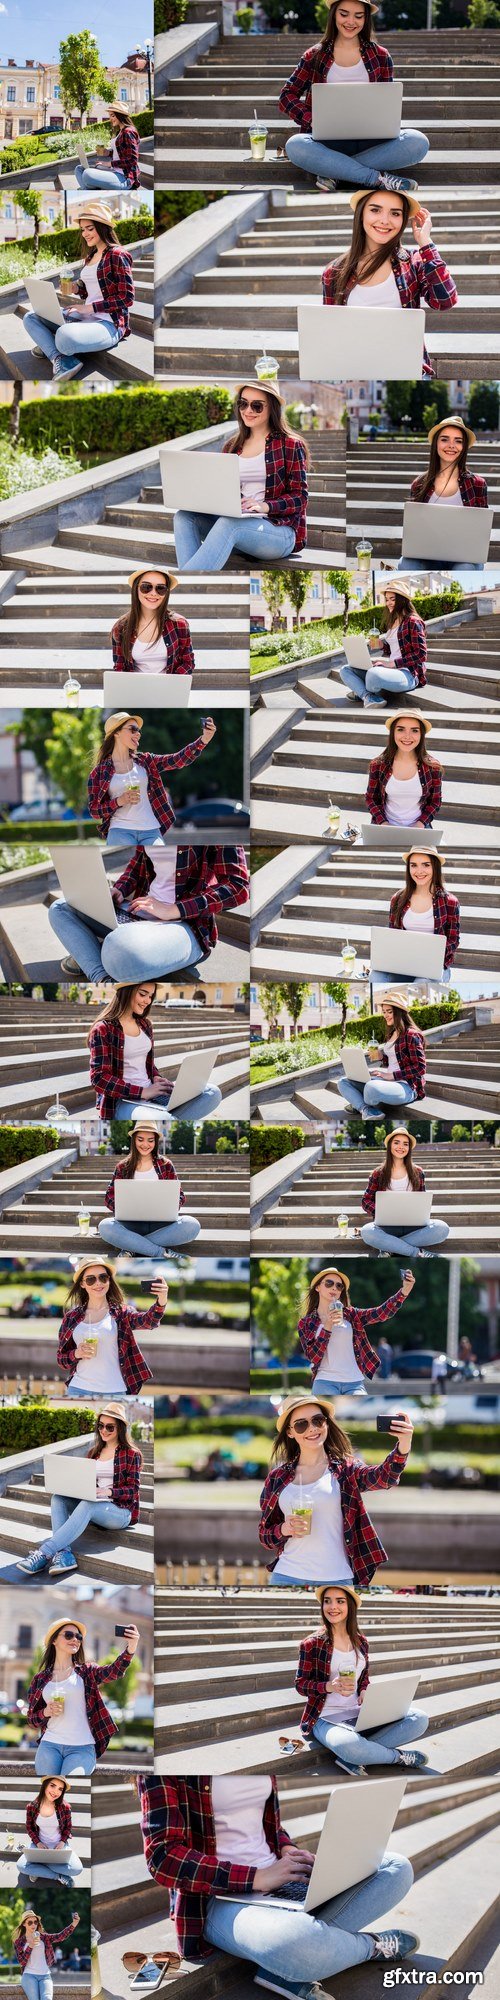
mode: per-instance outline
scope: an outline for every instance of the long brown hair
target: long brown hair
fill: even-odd
[[[94,217],[90,218],[104,247],[115,246],[121,250],[120,240],[116,230],[113,225],[104,221],[99,221]],[[79,256],[83,258],[84,264],[88,263],[95,254],[95,245],[89,247],[81,231],[80,236],[80,243]]]
[[[116,739],[121,729],[127,726],[126,722],[120,722],[113,730],[108,732],[103,738],[93,769],[98,769],[102,763],[112,757],[116,744]],[[136,757],[138,753],[136,749],[132,754]]]
[[[399,256],[402,236],[410,213],[410,204],[403,193],[398,197],[402,204],[402,217],[400,227],[388,244],[382,245],[365,261],[367,245],[363,219],[366,203],[371,197],[373,190],[368,189],[362,201],[359,202],[354,213],[351,246],[337,268],[335,275],[335,294],[337,303],[342,303],[348,286],[358,275],[360,265],[363,264],[363,282],[366,283],[382,266],[390,256],[392,262]]]
[[[268,398],[268,434],[272,437],[289,437],[301,443],[307,464],[310,462],[308,449],[303,438],[298,436],[289,424],[283,407],[271,393]],[[244,423],[239,407],[243,387],[248,386],[265,395],[266,394],[265,383],[255,382],[256,383],[242,384],[239,388],[235,399],[234,412],[237,421],[238,429],[224,446],[224,451],[232,453],[240,452],[244,444],[251,434],[250,428]]]
[[[56,1655],[56,1649],[55,1642],[59,1631],[63,1629],[67,1622],[67,1619],[62,1618],[56,1633],[53,1634],[45,1651],[39,1671],[41,1673],[51,1674],[55,1665]],[[72,1656],[72,1665],[85,1665],[85,1656],[83,1640],[80,1640],[80,1644],[77,1651]]]
[[[388,605],[384,604],[382,631],[391,630],[401,617],[418,615],[414,602],[407,598],[406,594],[398,592],[396,584],[390,587],[395,597],[394,609],[390,611]]]
[[[70,1311],[77,1306],[85,1313],[88,1302],[88,1291],[84,1283],[84,1277],[83,1272],[79,1278],[74,1278],[71,1284],[66,1298],[65,1311]],[[110,1277],[106,1299],[109,1306],[117,1309],[125,1305],[125,1296],[113,1272]],[[88,1267],[99,1264],[103,1261],[97,1255],[93,1258],[89,1256]],[[103,1259],[106,1266],[107,1260]]]
[[[136,1446],[129,1432],[127,1422],[123,1419],[116,1418],[117,1442],[117,1448],[126,1449],[137,1451],[141,1467],[143,1462],[142,1455]],[[95,1460],[99,1459],[104,1448],[104,1440],[99,1431],[99,1421],[104,1411],[96,1412],[94,1442],[87,1455],[89,1459]]]
[[[316,68],[319,68],[319,57],[323,52],[332,56],[333,60],[335,43],[338,31],[336,17],[340,0],[334,0],[330,8],[323,37],[317,47],[317,57]],[[372,11],[370,5],[364,0],[364,21],[359,33],[359,40],[360,48],[364,48],[372,38]]]
[[[394,1019],[394,1026],[396,1030],[396,1036],[410,1028],[416,1032],[420,1032],[408,1009],[398,1004],[394,1004],[388,999],[386,1004],[391,1006]],[[394,1030],[384,1022],[385,1032],[383,1036],[383,1043],[391,1038]]]
[[[282,1429],[274,1444],[270,1462],[270,1466],[286,1463],[293,1468],[297,1465],[300,1455],[300,1447],[298,1441],[290,1436],[289,1428],[291,1420],[296,1413],[293,1409],[288,1414]],[[335,1422],[327,1411],[326,1416],[327,1435],[324,1450],[331,1456],[337,1459],[344,1459],[352,1457],[352,1447],[348,1436]]]
[[[43,1935],[44,1929],[42,1921],[36,1912],[32,1909],[27,1909],[13,1934],[13,1944],[19,1940],[26,1943],[26,1924],[27,1916],[30,1915],[35,1918],[39,1936]]]
[[[136,1130],[132,1129],[130,1135],[130,1146],[128,1154],[120,1164],[121,1178],[133,1179],[142,1157],[138,1151],[136,1141]],[[155,1131],[152,1135],[154,1141],[152,1153],[150,1157],[150,1165],[156,1165],[159,1157],[160,1136]]]
[[[313,1313],[319,1311],[319,1289],[318,1274],[311,1279],[307,1296],[302,1302],[300,1312],[300,1317],[307,1317]],[[341,1282],[340,1299],[343,1306],[349,1306],[349,1281],[342,1278]],[[330,1273],[335,1273],[340,1279],[340,1274],[333,1265]]]
[[[358,1656],[361,1651],[359,1629],[356,1604],[352,1595],[346,1590],[345,1594],[347,1607],[346,1616],[346,1627],[351,1646]],[[322,1622],[329,1639],[334,1643],[334,1635],[332,1626],[324,1609],[324,1599],[329,1589],[334,1586],[326,1584],[322,1590],[320,1604]]]
[[[151,1008],[156,998],[157,984],[151,981],[137,981],[133,984],[120,986],[115,988],[112,997],[89,1031],[88,1039],[90,1043],[95,1027],[102,1025],[105,1021],[121,1020],[122,1015],[131,1007],[134,1017],[140,1025],[150,1016]],[[134,994],[138,991],[139,987],[145,983],[154,985],[154,991],[148,1004],[141,1014],[135,1014],[133,1004]]]
[[[384,772],[392,770],[398,749],[396,738],[397,719],[393,719],[390,724],[387,744],[380,757],[380,766]],[[442,769],[437,760],[430,757],[426,746],[426,730],[423,722],[416,717],[412,718],[418,723],[419,731],[419,741],[414,750],[418,765],[435,765],[438,770]]]
[[[128,665],[131,661],[133,645],[136,637],[143,608],[139,595],[140,578],[136,578],[131,588],[131,598],[130,609],[113,626],[113,635],[120,635],[124,659]],[[171,580],[166,575],[164,594],[152,609],[151,619],[154,629],[151,643],[154,644],[161,638],[168,608],[171,589]],[[154,570],[154,563],[150,566]]]
[[[393,1166],[392,1151],[392,1140],[395,1134],[389,1134],[386,1143],[386,1158],[384,1164],[378,1171],[378,1184],[381,1189],[386,1189],[390,1187]],[[408,1151],[404,1161],[404,1166],[411,1188],[415,1191],[419,1190],[420,1178],[413,1164],[413,1149],[408,1134]]]
[[[414,893],[416,885],[411,875],[411,855],[409,855],[406,864],[404,889],[395,896],[392,905],[396,928],[401,928],[403,915],[409,901]],[[442,873],[442,865],[440,856],[428,856],[431,862],[431,878],[430,891],[432,898],[444,888]]]
[[[34,1802],[34,1812],[38,1813],[44,1801],[47,1788],[49,1784],[53,1781],[55,1774],[48,1775],[43,1778],[38,1794]],[[54,1810],[58,1813],[58,1808],[62,1803],[65,1794],[68,1787],[68,1782],[66,1779],[57,1777],[57,1781],[63,1788],[57,1799],[54,1803]]]
[[[420,503],[426,501],[433,490],[435,485],[436,478],[442,470],[438,449],[440,433],[431,440],[428,469],[415,482],[414,495]],[[468,437],[464,433],[459,457],[450,468],[450,474],[458,472],[459,477],[464,474],[466,469],[469,445]],[[453,417],[450,416],[448,428],[460,428],[453,424]]]
[[[117,117],[120,121],[121,127],[124,128],[127,126],[133,126],[133,121],[130,111],[127,106],[124,105],[123,110],[113,106],[113,116]]]

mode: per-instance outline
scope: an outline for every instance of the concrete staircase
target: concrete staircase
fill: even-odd
[[[95,1094],[89,1083],[88,1036],[94,1012],[80,1002],[47,1002],[42,1006],[35,1000],[19,997],[14,1000],[2,999],[2,1023],[8,1034],[8,1053],[0,1057],[0,1122],[8,1122],[13,1115],[23,1120],[44,1117],[58,1090],[72,1113],[95,1108]],[[241,1116],[248,1116],[248,1022],[243,1009],[239,1017],[228,1007],[185,1009],[182,1005],[155,1009],[155,1054],[159,1069],[175,1077],[183,1057],[202,1046],[217,1055],[216,1080],[223,1094],[224,1116],[232,1114],[226,1108],[241,1099]]]
[[[257,348],[275,354],[283,377],[298,381],[297,305],[310,299],[321,303],[321,275],[325,267],[345,254],[350,244],[352,218],[345,194],[319,195],[315,188],[308,194],[268,197],[269,215],[257,218],[236,244],[221,251],[214,265],[193,278],[187,264],[184,292],[163,308],[161,328],[155,332],[156,367],[161,378],[194,380],[213,379],[214,364],[219,380],[230,385],[241,382]],[[458,202],[455,188],[451,197],[432,188],[434,239],[452,272],[458,291],[458,305],[441,313],[426,307],[426,344],[439,379],[492,377],[500,352],[500,317],[495,295],[499,270],[500,194],[471,194]],[[188,129],[199,137],[196,121]],[[474,225],[473,250],[469,243]],[[253,169],[245,169],[252,182]],[[185,136],[186,122],[179,127]]]
[[[143,1462],[141,1476],[139,1520],[135,1525],[117,1535],[90,1525],[75,1546],[79,1576],[90,1578],[101,1585],[137,1585],[154,1576],[154,1468],[152,1443],[141,1443]],[[0,1475],[0,1580],[4,1583],[19,1583],[17,1559],[37,1547],[51,1532],[50,1494],[45,1489],[43,1470],[43,1449],[33,1450],[2,1459]],[[30,1586],[43,1590],[48,1575],[46,1571],[30,1580]],[[85,1456],[92,1442],[91,1431],[81,1442],[77,1455]],[[63,1451],[65,1440],[61,1440],[58,1449]]]
[[[263,188],[283,188],[304,185],[303,179],[281,155],[293,126],[277,109],[283,83],[315,36],[294,34],[222,38],[197,56],[196,43],[184,63],[184,73],[171,78],[167,92],[156,100],[156,187],[222,185],[226,189],[251,183]],[[465,191],[498,181],[498,124],[499,62],[497,41],[472,30],[465,38],[454,29],[416,36],[406,32],[380,34],[393,56],[396,76],[404,81],[403,124],[423,129],[430,139],[430,151],[416,173],[425,195],[446,186]],[[251,161],[247,127],[253,121],[254,106],[269,126],[266,161],[260,165]],[[203,51],[202,24],[198,50]]]
[[[372,1148],[337,1150],[326,1156],[318,1155],[318,1147],[306,1141],[303,1150],[292,1155],[286,1162],[288,1184],[280,1195],[279,1184],[269,1193],[261,1219],[252,1228],[252,1251],[254,1255],[310,1254],[323,1251],[325,1241],[340,1241],[337,1223],[338,1211],[346,1211],[349,1217],[348,1253],[361,1256],[370,1254],[357,1232],[368,1218],[360,1205],[371,1174],[381,1163],[381,1151]],[[433,1193],[433,1214],[449,1224],[446,1255],[475,1255],[488,1252],[497,1242],[500,1213],[500,1159],[496,1150],[485,1142],[429,1145],[418,1142],[418,1164],[423,1168],[427,1189]],[[252,1183],[256,1196],[260,1194],[261,1176],[257,1175]]]
[[[379,851],[374,855],[356,849],[342,854],[304,846],[286,848],[254,878],[254,949],[252,957],[253,979],[342,976],[341,948],[347,937],[356,948],[357,958],[352,977],[360,978],[369,962],[371,928],[387,924],[391,897],[404,882],[404,867],[395,853]],[[495,856],[483,851],[462,857],[452,852],[446,867],[446,887],[459,898],[461,914],[461,939],[452,974],[481,978],[482,972],[496,973],[500,962],[500,941],[497,910],[498,892],[498,865]]]
[[[98,355],[84,364],[80,380],[100,377],[111,382],[132,381],[147,383],[154,377],[153,324],[154,280],[154,248],[152,239],[139,239],[137,243],[126,246],[132,258],[135,299],[130,318],[130,332],[126,339],[108,354]],[[22,280],[0,289],[0,381],[33,384],[53,380],[52,365],[35,347],[24,325],[24,316],[30,304],[24,284]],[[58,287],[60,270],[56,267],[43,273]],[[71,267],[74,277],[80,276],[83,268],[81,261]]]
[[[466,712],[468,719],[482,714],[487,725],[494,711],[498,711],[500,629],[494,614],[483,613],[480,599],[472,598],[463,609],[426,622],[428,650],[427,680],[424,688],[398,698],[401,707],[451,711],[453,722],[457,724],[457,709]],[[363,716],[340,677],[339,668],[347,660],[342,645],[322,652],[320,639],[317,653],[309,658],[259,672],[251,681],[251,698],[258,708],[292,708],[297,711],[332,709],[348,714],[350,730]],[[260,643],[256,636],[255,651]]]
[[[28,547],[8,557],[8,570],[0,570],[0,692],[5,703],[21,689],[50,705],[72,669],[90,698],[102,697],[102,670],[112,668],[110,633],[115,621],[128,610],[130,561],[101,557],[97,553],[72,553],[56,544]],[[211,577],[189,576],[187,587],[180,578],[171,607],[189,620],[196,664],[189,704],[194,707],[201,696],[215,702],[245,695],[248,687],[249,579],[234,572]]]
[[[401,554],[404,504],[409,499],[412,481],[425,472],[428,466],[429,448],[426,440],[391,437],[372,441],[363,438],[347,452],[347,547],[349,555],[353,555],[361,534],[366,535],[372,543],[375,557],[391,558],[396,565]],[[489,563],[494,563],[500,551],[500,471],[496,441],[480,438],[470,457],[470,468],[486,479],[488,488],[488,504],[495,509],[489,553]],[[491,275],[480,280],[481,285],[495,283],[490,249],[486,260]],[[472,240],[468,251],[471,261],[479,253]],[[474,267],[471,262],[471,280]]]
[[[326,815],[331,797],[341,809],[341,829],[348,821],[360,829],[371,822],[365,799],[369,763],[382,753],[387,743],[387,730],[380,710],[376,716],[352,704],[347,715],[310,708],[303,713],[281,710],[259,711],[252,717],[252,831],[258,842],[332,840]],[[488,839],[490,844],[500,844],[500,719],[482,714],[473,722],[467,715],[456,715],[445,722],[435,718],[429,753],[443,765],[443,803],[436,826],[444,825],[446,845],[469,847]],[[379,828],[383,846],[384,827]],[[421,702],[425,709],[425,690]]]
[[[16,1245],[16,1250],[30,1256],[35,1253],[65,1255],[75,1250],[78,1240],[78,1211],[81,1203],[89,1202],[92,1213],[91,1227],[84,1240],[90,1253],[99,1250],[98,1221],[108,1213],[103,1198],[116,1163],[111,1153],[77,1160],[22,1198],[16,1198],[0,1219],[0,1251],[8,1255]],[[248,1253],[248,1161],[245,1155],[180,1154],[171,1156],[185,1194],[187,1209],[199,1217],[202,1227],[196,1242],[196,1256],[245,1257]],[[157,1361],[161,1364],[164,1336],[160,1327]]]
[[[500,1117],[500,1029],[498,1024],[481,1025],[482,1010],[470,1008],[456,1021],[424,1032],[427,1062],[426,1095],[418,1104],[418,1115],[457,1121],[471,1118],[490,1119]],[[253,1089],[252,1116],[267,1124],[294,1123],[320,1125],[342,1122],[346,1114],[346,1107],[338,1092],[338,1082],[342,1075],[341,1060],[334,1058],[292,1073]]]
[[[0,1864],[2,1872],[2,1888],[13,1889],[17,1886],[17,1866],[6,1841],[7,1832],[13,1833],[21,1846],[29,1847],[30,1841],[25,1825],[26,1806],[35,1801],[39,1786],[34,1776],[19,1770],[2,1779],[0,1772]],[[91,1889],[90,1859],[91,1853],[91,1796],[89,1779],[74,1776],[71,1787],[72,1847],[83,1863],[83,1872],[78,1881],[79,1888]]]

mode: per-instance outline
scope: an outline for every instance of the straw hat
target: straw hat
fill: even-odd
[[[386,1150],[394,1136],[404,1136],[409,1139],[411,1151],[416,1146],[416,1138],[405,1126],[396,1126],[388,1133],[384,1142]]]
[[[396,712],[384,719],[384,725],[389,732],[393,723],[395,723],[399,720],[414,720],[422,724],[426,733],[430,733],[433,727],[432,722],[419,711],[415,710],[410,711],[406,710],[401,710]]]
[[[412,855],[422,855],[440,859],[444,864],[444,858],[441,853],[441,850],[435,846],[431,845],[423,847],[420,844],[404,852],[402,856],[403,860],[408,861]]]
[[[351,1285],[348,1275],[339,1270],[336,1266],[329,1265],[313,1275],[311,1280],[311,1284],[318,1285],[325,1276],[337,1276],[344,1284],[348,1293]]]
[[[334,1418],[335,1414],[335,1406],[330,1399],[322,1395],[316,1395],[311,1391],[305,1390],[301,1393],[297,1392],[288,1396],[282,1404],[276,1419],[276,1428],[280,1435],[287,1418],[298,1407],[318,1406],[326,1412],[327,1416]]]
[[[127,1413],[123,1404],[111,1401],[98,1411],[98,1420],[106,1415],[110,1416],[119,1421],[127,1423]]]
[[[43,1642],[45,1650],[47,1649],[53,1636],[68,1622],[68,1615],[66,1618],[61,1614],[58,1618],[51,1623],[44,1636]],[[72,1616],[70,1620],[71,1624],[80,1631],[81,1635],[82,1641],[86,1638],[87,1626],[77,1617]]]
[[[315,1594],[321,1605],[323,1597],[326,1591],[331,1588],[339,1588],[346,1594],[353,1598],[357,1608],[360,1607],[362,1600],[362,1592],[357,1589],[353,1584],[343,1582],[338,1584],[339,1585],[326,1583],[319,1586],[315,1589]]]
[[[143,723],[143,717],[126,711],[117,711],[108,717],[104,724],[104,738],[122,726],[127,722],[133,721],[142,727]]]
[[[459,429],[467,438],[468,442],[471,447],[476,443],[476,436],[472,429],[466,425],[460,415],[450,415],[442,419],[431,428],[427,435],[429,443],[443,428],[452,428]]]
[[[402,596],[411,602],[412,600],[412,594],[410,586],[395,572],[382,584],[382,594],[385,595],[389,592]]]
[[[409,215],[411,219],[422,211],[422,201],[405,192],[404,197],[408,204],[409,208]],[[349,204],[354,213],[360,201],[365,200],[367,196],[371,191],[365,188],[357,191],[349,197]]]
[[[157,1134],[160,1139],[163,1135],[164,1128],[157,1115],[144,1113],[139,1110],[132,1117],[131,1122],[135,1132],[143,1130]]]
[[[130,111],[127,105],[117,100],[114,100],[107,104],[105,116],[110,112],[114,112],[130,120]]]
[[[408,1000],[408,995],[400,989],[395,989],[389,990],[385,988],[379,990],[385,995],[381,1005],[386,1004],[406,1008]]]
[[[275,398],[282,408],[284,404],[284,400],[276,380],[260,380],[256,378],[245,379],[238,389],[237,394],[237,401],[238,405],[243,388],[248,387]]]
[[[171,588],[177,587],[178,582],[178,578],[160,563],[152,563],[142,565],[133,572],[128,578],[128,583],[130,587],[137,581],[151,570],[164,576],[166,581],[170,583]]]
[[[90,198],[77,213],[77,218],[78,222],[85,220],[91,220],[113,226],[115,218],[111,210],[100,202],[94,198]]]
[[[108,1256],[101,1257],[97,1255],[94,1256],[88,1255],[83,1259],[81,1259],[74,1272],[73,1277],[73,1283],[77,1283],[85,1270],[89,1269],[98,1264],[103,1266],[109,1273],[110,1277],[114,1277],[114,1267]]]

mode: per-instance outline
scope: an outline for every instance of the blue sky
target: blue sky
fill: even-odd
[[[0,1],[0,58],[3,63],[9,56],[23,64],[28,56],[45,62],[58,59],[59,42],[70,32],[77,32],[85,26],[95,35],[103,62],[108,65],[120,64],[136,46],[152,36],[153,10],[152,0],[143,0],[140,8],[130,0],[122,0],[119,8],[110,7],[109,0],[69,0],[53,0],[50,6],[43,0],[23,0],[22,7],[13,0]]]

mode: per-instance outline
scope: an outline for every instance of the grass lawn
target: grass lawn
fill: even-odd
[[[255,675],[267,670],[277,667],[281,663],[278,654],[268,654],[264,655],[251,653],[250,660],[250,665],[251,675]]]
[[[323,1061],[333,1061],[339,1053],[341,1044],[340,1022],[338,1026],[324,1031],[320,1029],[300,1036],[291,1043],[265,1043],[265,1050],[257,1047],[250,1063],[250,1084],[269,1081],[276,1077],[284,1076],[296,1070],[305,1069]],[[347,1041],[350,1036],[347,1029]]]

